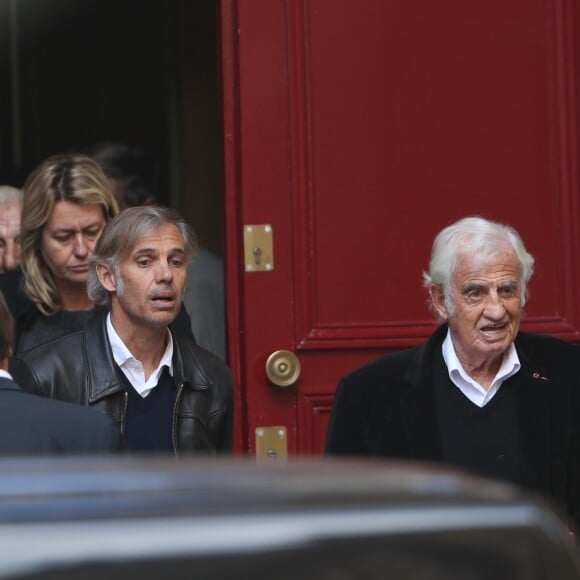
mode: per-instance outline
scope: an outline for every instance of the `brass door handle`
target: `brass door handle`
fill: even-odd
[[[268,358],[266,362],[266,374],[271,383],[280,387],[287,387],[293,385],[298,379],[300,375],[301,369],[299,360],[293,352],[285,350],[279,350],[272,353]]]

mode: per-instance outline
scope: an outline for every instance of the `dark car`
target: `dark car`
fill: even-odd
[[[406,580],[537,579],[564,580],[580,577],[577,548],[562,518],[550,504],[510,486],[427,465],[371,461],[319,461],[261,465],[243,461],[112,459],[59,459],[3,460],[0,464],[0,578],[71,579],[240,579],[297,580],[396,579]]]

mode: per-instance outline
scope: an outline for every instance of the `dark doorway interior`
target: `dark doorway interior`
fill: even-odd
[[[158,158],[161,170],[160,200],[177,208],[194,226],[204,246],[223,255],[223,213],[218,50],[218,6],[214,0],[0,0],[0,182],[20,186],[28,172],[45,157],[58,152],[83,149],[100,141],[120,141],[145,148]]]

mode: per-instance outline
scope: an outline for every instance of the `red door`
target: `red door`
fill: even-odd
[[[435,233],[460,216],[478,214],[516,226],[538,261],[523,329],[575,339],[579,329],[579,225],[577,183],[573,0],[332,0],[221,0],[230,362],[237,382],[237,449],[254,451],[256,427],[285,425],[291,454],[320,453],[336,383],[341,375],[379,355],[423,342],[434,329],[420,281]],[[281,349],[292,352],[302,365],[298,381],[290,387],[273,386],[264,369],[270,353]],[[251,239],[247,266],[244,252],[244,226],[271,227],[272,252]]]

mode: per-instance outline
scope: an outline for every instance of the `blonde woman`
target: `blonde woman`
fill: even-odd
[[[81,154],[64,154],[50,157],[40,164],[29,176],[24,184],[21,221],[21,258],[22,278],[19,283],[26,299],[25,306],[11,307],[16,320],[14,353],[21,353],[57,337],[82,329],[95,313],[95,306],[87,293],[88,262],[96,243],[108,221],[118,213],[118,206],[107,179],[98,165],[93,159]],[[185,309],[181,308],[179,315],[172,325],[172,330],[192,337],[189,317]]]
[[[15,351],[21,352],[66,333],[79,330],[93,314],[94,304],[88,297],[86,287],[89,257],[106,223],[118,213],[118,206],[107,181],[98,164],[88,157],[77,154],[65,154],[50,157],[41,163],[29,176],[24,184],[21,221],[21,265],[23,276],[21,287],[30,302],[26,309],[17,313]]]

